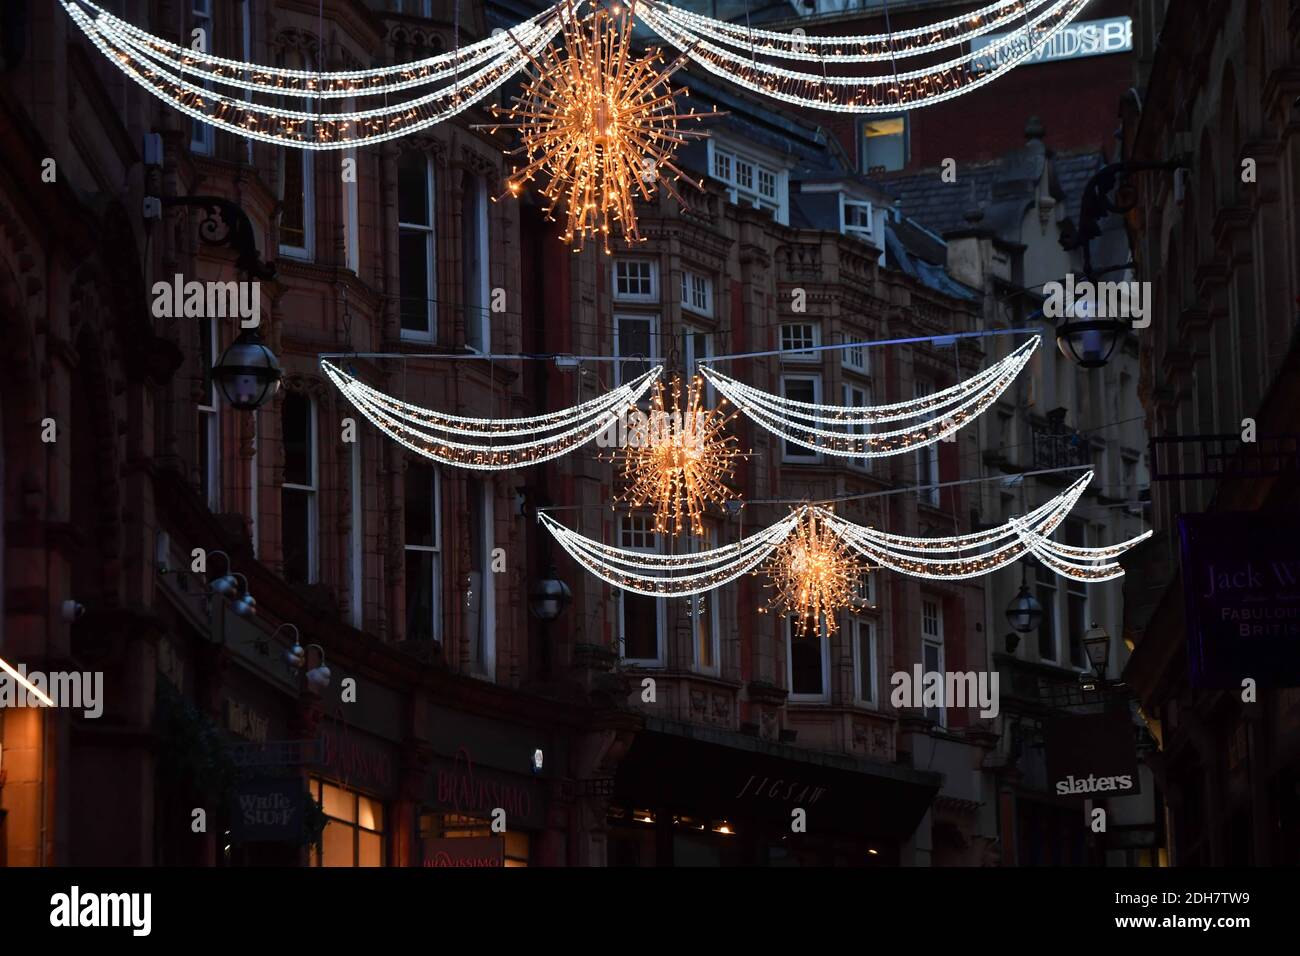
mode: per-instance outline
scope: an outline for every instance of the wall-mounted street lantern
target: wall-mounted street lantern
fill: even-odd
[[[242,617],[251,616],[256,613],[256,602],[249,592],[247,578],[241,573],[230,570],[230,559],[228,554],[221,550],[215,550],[209,553],[208,557],[222,556],[227,562],[227,572],[209,583],[209,594],[216,594],[231,600],[232,611]]]
[[[557,577],[556,569],[552,566],[547,577],[534,583],[529,595],[529,609],[534,616],[545,622],[554,621],[573,600],[568,585]]]
[[[1059,351],[1079,367],[1085,369],[1103,368],[1109,361],[1116,347],[1130,326],[1122,319],[1114,317],[1098,318],[1092,300],[1084,298],[1072,303],[1070,317],[1056,328],[1056,340]]]
[[[1098,678],[1105,681],[1111,642],[1108,632],[1094,621],[1082,639],[1083,644],[1089,660]]]
[[[235,409],[249,411],[258,409],[278,392],[282,377],[282,370],[277,358],[267,346],[256,328],[245,329],[224,352],[211,371],[213,381],[227,402]]]
[[[1027,582],[1027,571],[1022,567],[1022,584],[1017,594],[1006,608],[1006,617],[1011,627],[1020,634],[1027,634],[1037,630],[1043,614],[1042,606],[1030,592]]]

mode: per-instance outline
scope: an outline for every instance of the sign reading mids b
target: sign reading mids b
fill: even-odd
[[[1252,678],[1256,687],[1300,687],[1300,521],[1283,514],[1251,513],[1184,514],[1178,518],[1191,684],[1198,688],[1241,689],[1243,679]]]
[[[1127,709],[1093,714],[1064,715],[1045,720],[1043,728],[1049,791],[1055,795],[1094,798],[1132,795],[1139,792],[1139,779],[1136,752],[1136,731]]]
[[[988,34],[971,40],[972,52],[990,51],[972,61],[972,67],[978,72],[994,69],[1006,61],[1029,50],[1027,64],[1032,64],[1127,52],[1133,50],[1132,18],[1125,16],[1106,19],[1069,23],[1050,37],[1044,36],[1042,31],[1034,31],[1032,38],[1022,30],[1009,33]]]

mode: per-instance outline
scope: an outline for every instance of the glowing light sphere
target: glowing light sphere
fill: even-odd
[[[720,506],[733,496],[727,486],[743,453],[738,450],[735,437],[726,434],[726,427],[736,413],[727,414],[719,408],[705,409],[702,401],[704,382],[697,376],[686,387],[684,401],[680,377],[672,379],[670,411],[666,398],[667,390],[659,383],[648,415],[637,412],[634,424],[627,431],[626,444],[613,455],[620,464],[629,487],[620,498],[635,507],[654,507],[656,533],[679,535],[686,531],[700,538],[705,534],[703,517],[709,506]]]
[[[803,636],[811,629],[815,635],[824,619],[828,634],[837,631],[836,612],[851,605],[864,570],[861,562],[828,522],[819,519],[816,509],[806,507],[798,525],[777,547],[768,559],[766,570],[775,591],[766,608],[792,616],[797,635]]]
[[[631,48],[633,18],[626,7],[616,13],[597,8],[582,19],[571,16],[565,25],[562,45],[528,57],[527,81],[511,107],[492,107],[492,114],[513,120],[490,128],[518,130],[522,144],[507,155],[524,155],[526,164],[512,168],[504,194],[516,196],[541,173],[546,181],[539,189],[550,217],[563,207],[565,219],[563,240],[580,251],[588,238],[599,237],[605,252],[610,253],[610,234],[618,229],[628,244],[641,241],[634,206],[636,199],[650,201],[659,185],[684,206],[688,205],[673,184],[684,178],[702,187],[702,181],[692,181],[673,162],[675,147],[708,134],[679,127],[679,122],[699,119],[704,113],[680,112],[668,78],[687,61],[685,53],[666,66],[658,48],[638,57]]]

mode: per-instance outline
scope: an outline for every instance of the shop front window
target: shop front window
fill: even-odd
[[[380,867],[386,865],[385,813],[381,800],[317,779],[311,779],[311,795],[321,804],[327,820],[319,846],[312,846],[309,865],[329,867]]]

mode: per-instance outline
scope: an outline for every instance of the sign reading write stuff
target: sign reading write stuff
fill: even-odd
[[[304,820],[304,789],[301,779],[296,778],[258,780],[241,783],[234,792],[231,822],[231,839],[237,843],[260,842],[295,842],[301,839]]]
[[[1137,764],[1135,728],[1126,709],[1101,713],[1060,715],[1044,721],[1043,728],[1049,791],[1058,796],[1102,797],[1131,795],[1139,792],[1140,783]]]
[[[1258,687],[1300,687],[1300,521],[1295,516],[1257,513],[1183,515],[1178,518],[1189,647],[1189,669],[1193,687],[1241,690],[1243,679],[1252,678]]]

